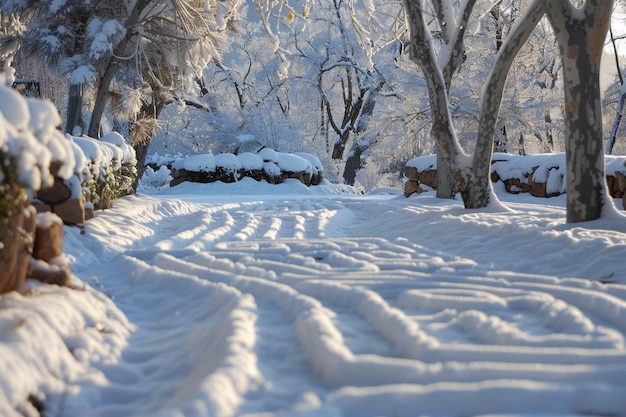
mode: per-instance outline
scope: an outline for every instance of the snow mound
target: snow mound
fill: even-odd
[[[11,162],[2,162],[12,164],[11,170],[16,172],[17,176],[16,180],[22,185],[33,190],[37,190],[43,186],[51,186],[53,179],[50,173],[50,167],[53,162],[57,162],[60,167],[57,175],[65,179],[70,177],[76,170],[82,168],[76,166],[76,160],[72,146],[61,132],[56,129],[60,122],[60,118],[54,106],[48,101],[36,99],[26,99],[13,89],[0,84],[0,150],[10,158]],[[0,181],[6,181],[3,174]]]

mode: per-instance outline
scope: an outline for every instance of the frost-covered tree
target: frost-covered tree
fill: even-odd
[[[370,54],[359,44],[348,1],[309,1],[304,9],[285,10],[278,35],[282,57],[266,53],[273,48],[273,39],[267,37],[263,23],[248,22],[240,35],[235,36],[229,64],[207,71],[208,105],[216,112],[206,116],[217,130],[223,132],[222,137],[235,136],[242,133],[251,134],[266,146],[279,146],[284,151],[306,151],[318,153],[332,167],[326,172],[335,172],[348,183],[353,183],[362,160],[369,157],[371,146],[379,147],[394,141],[408,109],[393,109],[391,102],[402,103],[399,92],[392,91],[392,81],[408,71],[399,68],[395,61],[400,55],[400,41],[392,42]],[[396,4],[387,8],[397,15],[402,9]],[[307,14],[305,19],[295,18],[296,13],[300,16]],[[276,133],[274,138],[268,137],[268,133]],[[284,73],[286,61],[290,64]],[[402,138],[407,138],[404,130]]]
[[[366,152],[375,136],[367,135],[366,130],[374,112],[377,100],[385,87],[385,77],[376,67],[376,51],[370,52],[358,45],[358,29],[354,25],[347,2],[343,0],[334,0],[316,3],[311,17],[321,24],[313,37],[310,31],[295,35],[293,59],[294,65],[311,68],[308,75],[310,82],[316,86],[320,99],[320,126],[325,135],[333,135],[331,158],[336,161],[343,161],[346,155],[346,150],[350,149],[344,170],[343,177],[347,184],[353,185],[361,163],[361,157]]]
[[[85,82],[89,85],[93,70],[85,66],[80,66],[78,61],[83,51],[86,26],[93,12],[90,8],[89,2],[69,0],[65,1],[17,1],[7,0],[0,2],[0,10],[3,14],[3,27],[4,35],[0,40],[0,49],[5,60],[11,62],[15,56],[19,68],[30,74],[39,73],[38,69],[45,69],[49,79],[61,78],[79,66],[80,80],[72,79],[70,97],[76,97],[83,88]],[[80,106],[75,106],[76,100],[70,102],[67,117],[72,127],[80,122]],[[7,20],[12,23],[7,25]]]
[[[494,140],[494,151],[499,152],[517,153],[522,154],[528,152],[550,152],[563,150],[564,125],[562,114],[562,91],[561,62],[558,56],[558,47],[551,27],[547,19],[541,19],[519,52],[509,71],[497,123]],[[510,31],[522,16],[528,2],[520,0],[498,2],[490,11],[490,18],[497,14],[499,19],[482,19],[480,32],[470,36],[467,42],[468,58],[464,67],[489,69]],[[490,49],[485,51],[478,57],[475,53],[477,41],[495,35],[496,40],[491,42]],[[482,82],[489,76],[487,71],[482,76],[476,77],[461,76],[456,79],[467,84],[468,79],[478,78]],[[477,106],[476,119],[480,118]],[[480,97],[480,89],[475,96]]]
[[[411,34],[414,60],[421,66],[429,83],[434,135],[437,139],[444,163],[452,167],[466,207],[484,207],[490,200],[489,168],[498,113],[501,104],[503,87],[514,58],[543,15],[547,14],[556,33],[564,68],[566,123],[568,136],[566,142],[568,190],[567,218],[569,222],[592,220],[599,217],[606,202],[606,186],[604,175],[599,77],[599,63],[612,9],[612,2],[586,1],[582,8],[577,8],[568,1],[534,1],[527,10],[525,15],[510,33],[500,49],[484,92],[480,126],[472,164],[468,164],[466,156],[460,148],[451,121],[447,99],[444,70],[440,68],[426,28],[422,3],[416,0],[404,0]],[[451,2],[444,2],[449,10],[453,8]],[[463,3],[466,7],[471,4],[470,0]]]
[[[98,138],[105,109],[110,105],[116,114],[131,119],[131,140],[151,137],[159,109],[173,96],[195,95],[194,81],[201,76],[202,69],[213,59],[219,59],[218,43],[223,39],[223,34],[237,15],[237,9],[243,0],[210,0],[201,2],[188,0],[136,0],[132,1],[112,0],[5,0],[0,3],[0,11],[17,19],[20,25],[14,25],[11,35],[19,41],[21,47],[33,52],[24,56],[44,65],[53,72],[70,74],[70,96],[66,129],[70,131],[80,122],[80,111],[85,104],[90,104],[91,116],[87,134]],[[94,93],[92,104],[82,96],[90,87]],[[4,36],[0,41],[0,50],[6,49],[3,40],[9,38]],[[137,140],[134,145],[143,146],[145,141]]]
[[[626,103],[626,87],[625,78],[626,68],[622,68],[622,64],[620,55],[617,45],[619,41],[618,37],[613,30],[613,26],[609,28],[610,36],[610,44],[615,60],[615,66],[618,79],[616,84],[609,90],[609,94],[615,90],[614,97],[607,97],[608,100],[615,101],[616,105],[615,114],[609,129],[610,133],[605,148],[605,153],[609,155],[613,153],[617,138],[620,131],[620,125],[623,132],[624,128],[622,124],[624,109]],[[626,3],[622,0],[622,7],[626,7]],[[626,22],[626,18],[622,18],[622,25]],[[626,36],[622,35],[622,41]]]

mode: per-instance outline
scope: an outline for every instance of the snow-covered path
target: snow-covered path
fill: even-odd
[[[86,235],[68,229],[65,240],[75,275],[111,298],[127,319],[123,326],[103,323],[120,337],[102,343],[116,346],[103,356],[85,354],[83,361],[100,376],[87,381],[80,374],[66,378],[67,389],[57,396],[48,394],[50,405],[61,416],[292,416],[539,415],[622,415],[626,409],[626,271],[626,233],[563,226],[560,207],[511,204],[515,211],[487,213],[466,212],[455,202],[442,202],[428,197],[407,199],[390,196],[210,196],[198,193],[181,196],[130,197],[115,201],[113,209],[99,214],[86,225]],[[120,320],[109,314],[105,320]]]

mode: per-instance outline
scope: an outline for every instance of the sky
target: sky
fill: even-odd
[[[460,201],[436,199],[431,191],[408,199],[392,188],[365,194],[326,183],[308,188],[293,179],[276,186],[246,178],[234,184],[184,184],[156,189],[146,176],[139,194],[115,200],[110,210],[98,211],[81,232],[77,227],[64,227],[64,256],[73,270],[72,289],[45,285],[28,280],[23,291],[0,297],[0,416],[33,415],[34,403],[53,416],[265,416],[458,416],[491,415],[536,416],[620,415],[626,407],[626,272],[626,219],[617,208],[601,221],[572,225],[565,224],[564,197],[545,199],[511,195],[496,187],[501,204],[485,211],[464,210]]]

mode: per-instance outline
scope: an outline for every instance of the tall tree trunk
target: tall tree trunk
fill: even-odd
[[[431,113],[431,120],[432,124],[431,133],[437,144],[438,176],[438,196],[442,195],[449,198],[453,197],[451,189],[443,189],[449,188],[450,178],[449,172],[453,170],[457,165],[456,157],[463,153],[456,138],[452,123],[446,83],[446,78],[438,65],[438,61],[430,34],[426,26],[422,12],[422,3],[415,0],[404,0],[405,8],[410,34],[410,59],[419,66],[427,82]]]
[[[343,176],[346,184],[351,185],[355,184],[357,172],[363,167],[362,156],[367,153],[375,140],[371,135],[363,135],[368,127],[376,105],[376,98],[377,94],[382,88],[384,83],[382,78],[377,81],[376,86],[373,91],[368,92],[365,97],[356,127],[356,136],[350,152],[347,158]]]
[[[355,184],[357,172],[362,168],[362,162],[361,158],[363,153],[367,148],[363,149],[360,145],[358,141],[355,142],[346,161],[343,176],[345,184],[353,186]]]
[[[447,162],[443,155],[445,151],[438,146],[437,147],[437,180],[436,197],[443,199],[454,199],[458,190],[453,167]]]
[[[462,186],[461,190],[466,208],[483,208],[488,206],[491,198],[492,189],[490,177],[491,161],[499,111],[508,74],[511,66],[519,51],[530,36],[538,23],[545,13],[542,0],[535,0],[524,15],[510,32],[499,52],[483,93],[480,120],[477,141],[468,183]]]
[[[600,84],[600,62],[613,8],[613,0],[587,0],[581,12],[565,0],[546,0],[546,11],[551,23],[555,30],[563,64],[567,138],[566,143],[567,175],[567,214],[566,218],[568,223],[590,221],[601,217],[607,193],[603,144],[601,95]]]
[[[334,142],[333,151],[331,157],[334,160],[339,160],[343,159],[343,155],[345,150],[345,146],[349,138],[350,129],[344,129],[340,134],[338,140]]]
[[[544,120],[546,124],[546,131],[547,151],[549,152],[553,152],[554,146],[554,141],[552,127],[552,119],[549,110],[546,110],[544,116]]]
[[[132,123],[130,127],[129,141],[134,149],[136,154],[137,164],[137,176],[133,185],[133,189],[136,190],[140,179],[145,171],[145,163],[149,146],[153,137],[156,132],[157,124],[156,122],[162,110],[166,103],[164,100],[159,99],[157,94],[153,94],[153,98],[154,102],[150,103],[143,103],[136,122]]]
[[[81,126],[81,133],[85,133],[85,124],[83,119],[82,110],[84,88],[83,84],[70,84],[66,117],[65,133],[72,134],[76,126]]]
[[[443,0],[433,0],[433,5],[444,36],[444,42],[448,45],[439,52],[448,54],[442,59],[443,67],[438,66],[439,59],[436,54],[430,32],[424,20],[422,1],[414,0],[405,0],[404,3],[410,35],[410,57],[421,69],[427,82],[429,94],[432,124],[431,134],[437,143],[437,175],[438,179],[437,196],[441,198],[453,198],[458,190],[457,184],[466,182],[460,176],[462,162],[457,158],[464,154],[458,143],[452,123],[449,101],[450,84],[453,76],[463,60],[464,36],[475,0],[467,0],[458,22],[449,12],[453,10],[450,2]]]
[[[110,87],[116,71],[118,61],[115,56],[122,55],[133,37],[137,36],[135,27],[138,22],[141,11],[153,0],[137,0],[133,9],[129,15],[125,25],[128,31],[125,37],[123,38],[115,49],[115,53],[110,56],[103,75],[100,80],[97,92],[88,132],[88,136],[99,139],[100,127],[105,108]]]

